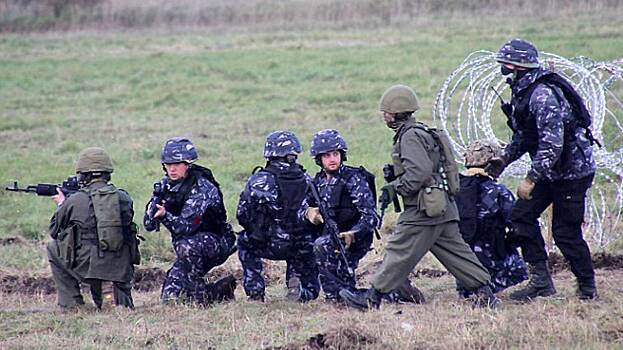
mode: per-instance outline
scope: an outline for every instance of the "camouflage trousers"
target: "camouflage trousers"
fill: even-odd
[[[318,280],[318,271],[313,252],[312,243],[308,240],[292,242],[293,241],[270,240],[264,244],[259,244],[255,241],[249,239],[247,233],[240,235],[237,242],[239,258],[242,264],[244,277],[243,282],[246,295],[251,298],[258,299],[263,299],[265,294],[265,281],[263,275],[263,269],[262,258],[273,260],[285,260],[287,265],[286,272],[286,283],[293,277],[299,278],[301,284],[299,300],[304,301],[308,301],[318,298],[320,288]]]
[[[225,262],[229,256],[235,241],[233,234],[218,236],[211,233],[199,233],[194,235],[177,239],[173,243],[176,254],[176,259],[172,267],[168,270],[166,278],[162,288],[161,296],[162,302],[183,301],[204,304],[212,302],[211,289],[206,281],[205,276],[210,269]]]
[[[340,255],[338,246],[332,241],[330,236],[326,235],[316,239],[314,243],[314,252],[319,272],[319,279],[326,299],[334,300],[338,298],[338,293],[340,289],[345,289],[356,290],[356,278],[348,273],[348,267],[355,271],[361,258],[365,256],[369,249],[369,245],[366,247],[356,247],[352,246],[345,250],[348,266]]]

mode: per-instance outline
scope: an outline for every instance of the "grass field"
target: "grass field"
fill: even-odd
[[[623,51],[623,12],[619,10],[603,12],[566,11],[564,17],[534,19],[496,15],[446,19],[440,18],[402,26],[365,29],[294,31],[249,31],[169,30],[52,33],[33,35],[0,34],[0,182],[19,180],[24,184],[42,182],[58,183],[73,173],[77,153],[86,146],[104,146],[115,161],[114,183],[128,190],[135,200],[136,222],[142,221],[142,209],[150,194],[151,184],[160,177],[159,150],[169,136],[187,135],[199,147],[200,164],[210,166],[221,183],[229,216],[233,223],[238,196],[252,168],[263,163],[262,149],[265,136],[275,128],[294,131],[305,145],[301,161],[311,173],[317,170],[307,152],[312,133],[330,127],[340,130],[349,144],[349,163],[364,165],[377,174],[389,158],[392,132],[384,126],[376,110],[379,97],[388,86],[399,83],[414,86],[423,107],[416,117],[429,122],[435,94],[445,78],[469,53],[482,49],[496,51],[503,42],[517,36],[532,40],[540,49],[568,57],[583,55],[600,61],[620,58]],[[622,273],[604,270],[598,272],[602,300],[592,304],[581,304],[573,298],[572,278],[567,272],[556,276],[563,297],[526,306],[510,305],[499,313],[473,309],[455,299],[451,278],[417,280],[431,302],[417,307],[390,307],[368,314],[333,309],[320,302],[297,306],[284,301],[282,285],[270,286],[271,302],[261,306],[240,301],[203,310],[184,307],[171,309],[152,304],[158,299],[155,293],[137,293],[137,312],[102,314],[88,311],[69,316],[55,312],[22,312],[54,304],[51,296],[0,294],[0,311],[0,348],[208,348],[261,348],[302,342],[318,333],[359,341],[361,348],[414,348],[621,348],[623,344]],[[49,274],[42,247],[54,205],[50,199],[0,191],[0,238],[19,237],[26,242],[0,246],[0,270],[12,273]],[[173,257],[167,232],[145,234],[148,240],[141,246],[147,266],[166,267]],[[350,327],[370,338],[359,338],[343,330]]]

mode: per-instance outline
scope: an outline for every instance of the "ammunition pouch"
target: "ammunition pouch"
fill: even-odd
[[[58,255],[60,259],[65,265],[68,269],[72,269],[76,261],[76,254],[78,243],[78,225],[73,225],[68,227],[59,234],[57,238]]]
[[[447,209],[448,203],[447,195],[446,191],[442,188],[435,186],[431,186],[420,189],[418,196],[419,196],[418,203],[420,210],[424,211],[427,216],[433,218],[438,217],[444,215]]]

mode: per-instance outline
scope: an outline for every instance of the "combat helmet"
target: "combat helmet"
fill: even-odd
[[[321,154],[337,150],[345,155],[348,149],[346,142],[337,130],[331,129],[324,129],[314,134],[311,142],[310,153],[312,157],[316,157]]]
[[[284,157],[290,155],[297,155],[302,152],[302,146],[295,134],[291,132],[282,130],[277,130],[269,134],[266,140],[264,148],[264,158],[268,160],[275,157]]]
[[[198,154],[196,149],[192,142],[188,139],[183,137],[173,137],[166,141],[161,152],[161,164],[167,164],[184,162],[191,163],[195,162],[198,158]]]
[[[464,154],[466,167],[484,167],[491,159],[500,155],[501,151],[501,147],[496,141],[492,140],[480,139],[482,140],[476,140],[469,144],[466,149]]]
[[[104,149],[97,147],[90,147],[81,151],[78,157],[76,165],[76,173],[86,173],[101,172],[112,173],[114,169],[111,158]]]
[[[530,68],[539,68],[538,55],[538,50],[533,44],[528,41],[521,39],[513,39],[503,45],[495,55],[496,60],[501,63],[508,63],[519,67]]]
[[[416,112],[419,108],[419,103],[415,91],[410,87],[403,85],[394,85],[386,90],[382,96],[379,103],[379,111],[386,112],[393,114],[407,112]]]

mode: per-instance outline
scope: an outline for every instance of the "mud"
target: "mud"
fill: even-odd
[[[8,237],[6,238],[0,238],[0,246],[4,246],[18,244],[22,244],[26,242],[23,238],[17,237]]]
[[[592,257],[593,263],[595,269],[603,269],[608,270],[623,269],[623,255],[614,255],[602,252],[594,254]],[[568,262],[561,254],[557,253],[549,253],[549,262],[552,273],[560,272],[566,270],[570,270],[570,266]]]
[[[302,343],[293,343],[278,347],[270,347],[265,350],[296,350],[335,349],[344,349],[342,350],[369,348],[388,349],[375,338],[369,335],[357,328],[353,327],[341,327],[336,329],[332,329],[324,333],[320,333],[311,337]]]

